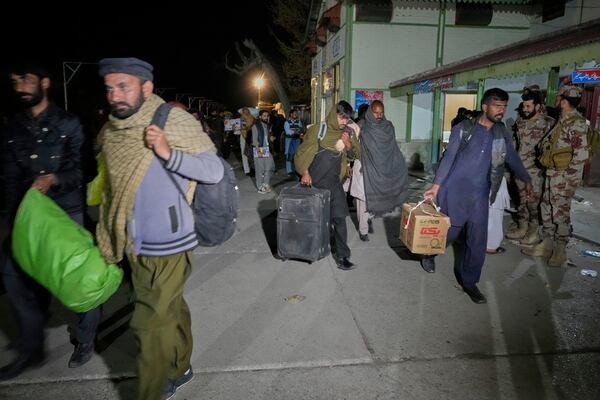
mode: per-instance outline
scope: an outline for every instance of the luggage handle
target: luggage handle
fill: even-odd
[[[423,209],[422,204],[426,202],[429,202],[435,209],[439,214],[440,210],[440,207],[436,205],[434,200],[431,198],[425,198],[419,202],[413,207],[411,209],[408,216],[404,229],[407,229],[411,218],[412,213],[416,208],[420,207],[423,212],[428,215],[433,216],[437,216]]]

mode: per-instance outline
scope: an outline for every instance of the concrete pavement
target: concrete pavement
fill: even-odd
[[[574,237],[594,244],[600,246],[600,187],[581,187],[577,189],[575,198],[572,202],[571,214],[573,229],[573,233]]]
[[[575,239],[568,250],[573,268],[550,269],[540,260],[522,256],[517,246],[506,242],[507,253],[487,257],[480,286],[488,298],[487,305],[476,305],[457,287],[452,270],[452,249],[438,259],[438,273],[426,274],[398,240],[399,215],[375,220],[375,231],[370,242],[361,242],[353,222],[348,218],[349,242],[358,269],[346,272],[337,269],[331,257],[310,264],[294,261],[281,262],[274,258],[275,245],[276,193],[258,194],[249,178],[239,175],[242,202],[237,235],[221,247],[196,249],[194,270],[185,289],[192,316],[195,347],[192,360],[196,378],[178,392],[175,399],[589,399],[598,398],[600,369],[600,279],[581,276],[580,268],[600,269],[600,260],[580,255],[581,248],[599,248]],[[0,383],[0,399],[133,399],[135,380],[135,344],[126,324],[131,312],[129,288],[125,285],[105,306],[105,318],[99,334],[99,353],[89,363],[75,370],[65,367],[72,350],[67,326],[75,322],[74,316],[55,303],[47,334],[48,361],[43,367],[26,372],[13,381]],[[5,294],[0,297],[0,347],[16,334]],[[413,180],[412,193],[418,197],[425,183]],[[13,355],[7,351],[1,351],[0,366],[8,362]],[[283,180],[275,182],[275,192],[292,181]]]

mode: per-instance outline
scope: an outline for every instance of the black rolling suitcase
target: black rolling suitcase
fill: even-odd
[[[330,194],[329,190],[297,185],[282,189],[278,198],[277,233],[277,240],[278,254],[281,259],[299,259],[311,262],[321,259],[330,253]]]

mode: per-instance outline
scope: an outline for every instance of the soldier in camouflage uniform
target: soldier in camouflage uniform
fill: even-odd
[[[543,172],[536,160],[536,152],[535,148],[554,124],[554,119],[546,115],[542,102],[542,94],[538,87],[525,88],[521,97],[523,101],[520,116],[515,123],[518,152],[520,157],[532,180],[533,191],[528,198],[525,188],[525,183],[517,179],[516,183],[519,190],[518,227],[507,233],[506,238],[520,240],[521,244],[530,245],[540,242],[538,231],[539,225],[539,217],[538,212],[544,179]]]
[[[580,104],[582,92],[581,88],[573,86],[562,86],[557,96],[557,105],[560,109],[560,118],[556,125],[540,145],[543,152],[539,159],[542,164],[546,166],[544,189],[540,206],[540,210],[543,227],[543,241],[529,249],[524,249],[523,253],[527,255],[549,257],[548,266],[559,267],[567,261],[566,248],[571,232],[570,213],[571,201],[577,187],[581,182],[584,165],[589,155],[587,143],[587,127],[585,118],[575,109]],[[551,149],[550,153],[543,149]],[[551,154],[549,158],[544,155]]]

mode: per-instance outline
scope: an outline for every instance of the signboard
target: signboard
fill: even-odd
[[[572,72],[572,84],[583,83],[600,83],[600,68],[592,68],[588,69],[578,69]]]
[[[336,35],[338,36],[334,37],[332,47],[332,58],[335,59],[340,55],[341,47],[341,37],[340,35]]]
[[[415,83],[414,86],[415,88],[414,93],[426,93],[431,92],[438,88],[442,89],[452,87],[453,85],[453,81],[452,76],[448,76],[429,80],[427,80]]]
[[[359,105],[366,104],[370,105],[372,101],[377,100],[383,101],[384,97],[383,90],[363,90],[357,89],[355,92],[355,109],[358,109]]]
[[[345,30],[340,30],[329,39],[327,43],[321,50],[323,54],[322,56],[321,63],[322,70],[330,67],[339,62],[344,56],[345,48]]]
[[[344,57],[345,53],[345,42],[346,30],[341,28],[334,36],[330,44],[330,48],[331,58],[330,63],[333,64],[339,62],[340,59]]]
[[[239,131],[241,126],[241,122],[240,118],[235,118],[237,119],[225,119],[224,122],[224,130],[227,131]]]

